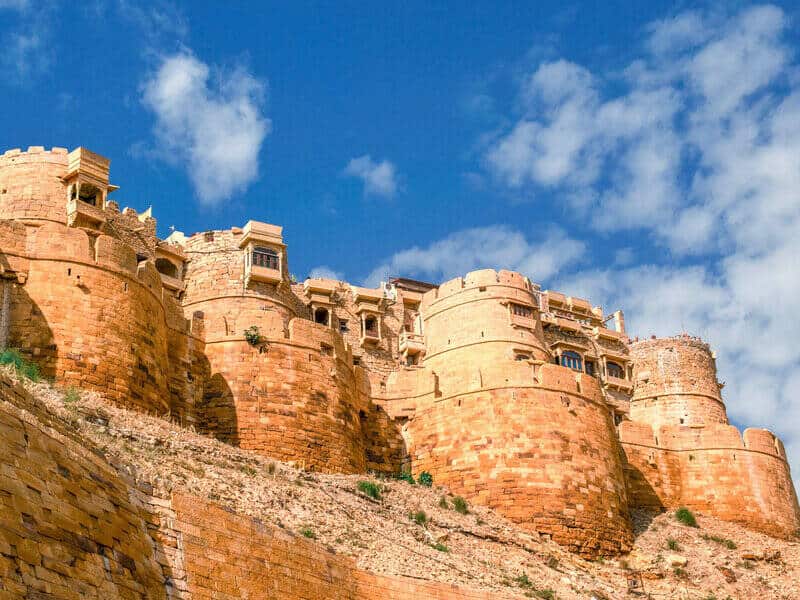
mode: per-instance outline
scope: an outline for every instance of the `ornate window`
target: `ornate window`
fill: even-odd
[[[315,323],[325,325],[329,325],[329,311],[325,308],[321,307],[314,310],[314,319]]]
[[[583,371],[582,362],[581,356],[577,353],[572,351],[566,351],[561,354],[560,364],[571,369],[578,371]]]
[[[280,270],[280,261],[278,252],[271,248],[255,246],[252,251],[252,262],[253,266],[262,267],[275,270]]]
[[[617,378],[624,379],[624,370],[622,366],[614,362],[606,362],[606,371],[608,376]]]
[[[525,318],[532,318],[533,314],[533,311],[531,307],[514,303],[511,303],[511,311],[513,315],[519,316]]]
[[[164,258],[156,258],[155,265],[158,272],[169,277],[175,278],[179,278],[179,274],[178,269],[176,265],[170,261]]]

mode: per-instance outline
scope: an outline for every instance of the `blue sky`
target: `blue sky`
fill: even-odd
[[[187,233],[242,224],[250,218],[284,225],[291,269],[300,278],[321,272],[371,284],[390,274],[437,281],[485,266],[516,268],[544,285],[587,297],[610,311],[622,306],[634,335],[697,333],[714,345],[731,417],[739,424],[773,427],[785,440],[795,463],[800,462],[800,410],[793,398],[800,386],[800,323],[794,307],[800,291],[800,77],[797,30],[798,4],[620,2],[350,3],[235,3],[223,10],[214,2],[156,3],[114,0],[66,4],[57,0],[0,0],[0,120],[4,147],[83,145],[111,158],[116,201],[141,210],[152,205],[163,236],[172,225]]]

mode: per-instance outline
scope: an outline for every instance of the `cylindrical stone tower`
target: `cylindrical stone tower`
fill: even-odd
[[[419,405],[408,426],[413,471],[430,471],[435,481],[477,503],[490,506],[516,522],[585,555],[614,554],[630,547],[631,533],[620,450],[609,411],[595,378],[552,364],[544,342],[535,291],[528,280],[515,272],[484,270],[448,282],[424,296],[421,307],[428,353],[423,366],[432,370],[438,380],[437,398]]]
[[[630,416],[632,420],[650,424],[656,430],[663,425],[685,425],[690,426],[728,423],[725,407],[722,400],[716,374],[716,363],[708,345],[696,337],[684,336],[651,339],[633,343],[630,347],[630,356],[634,364],[634,391],[631,403]]]
[[[195,234],[186,240],[184,248],[188,258],[186,291],[183,304],[187,316],[203,320],[207,374],[201,401],[196,405],[198,430],[228,443],[272,457],[327,472],[363,472],[366,468],[365,445],[351,354],[335,329],[298,316],[306,309],[290,289],[285,249],[280,236],[280,227],[251,221],[246,228]],[[250,331],[250,341],[246,340],[245,331]],[[258,236],[254,243],[248,238]]]

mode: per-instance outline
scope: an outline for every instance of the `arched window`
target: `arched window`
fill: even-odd
[[[582,361],[581,357],[578,353],[571,351],[567,351],[561,354],[561,365],[577,371],[582,371]]]
[[[276,270],[280,269],[278,252],[271,248],[261,247],[257,246],[253,248],[252,255],[252,264],[255,266]]]
[[[170,261],[164,258],[159,258],[155,260],[155,265],[158,272],[172,278],[178,278],[178,270],[176,266]]]
[[[624,370],[622,366],[614,362],[607,362],[606,367],[606,371],[608,376],[617,378],[624,379]]]
[[[314,319],[315,323],[325,325],[329,325],[329,311],[324,308],[317,308],[314,313]]]

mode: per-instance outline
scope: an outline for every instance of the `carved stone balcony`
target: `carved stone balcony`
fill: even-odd
[[[380,342],[380,332],[376,329],[366,329],[362,331],[361,340],[362,345],[372,344],[376,344]]]
[[[282,274],[280,269],[276,269],[254,265],[250,265],[246,273],[246,281],[256,281],[270,283],[280,283],[282,280]]]
[[[595,339],[602,338],[614,341],[625,341],[627,338],[626,334],[624,333],[602,327],[594,327],[592,331]]]
[[[67,201],[67,216],[68,224],[71,225],[78,223],[85,223],[97,225],[104,223],[106,220],[106,216],[102,207],[96,206],[77,198],[72,198]]]
[[[162,284],[165,288],[178,292],[181,292],[185,290],[185,283],[179,279],[175,277],[170,276],[163,273],[160,273]]]
[[[407,354],[411,355],[420,353],[424,353],[426,349],[423,335],[416,333],[405,331],[401,331],[399,339],[399,350],[401,354]]]
[[[616,377],[607,375],[604,379],[603,383],[608,387],[614,388],[625,391],[631,392],[633,389],[633,382],[626,379]]]

